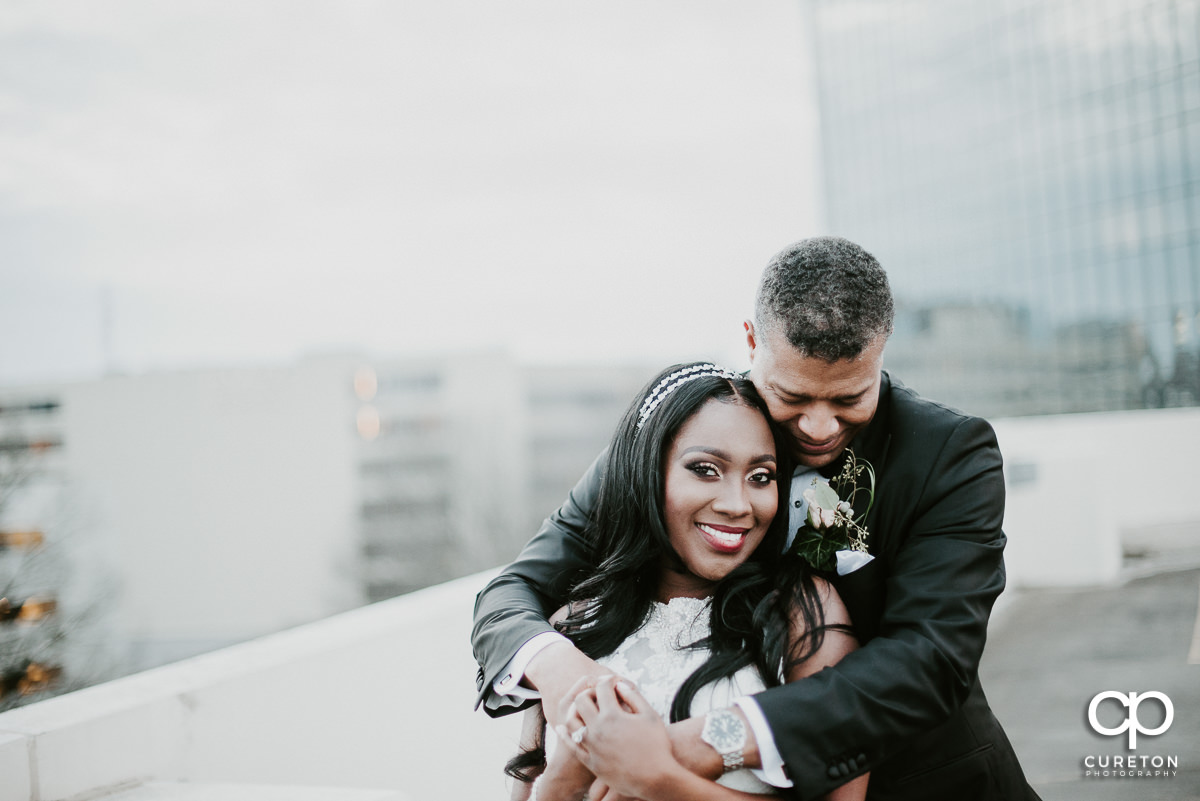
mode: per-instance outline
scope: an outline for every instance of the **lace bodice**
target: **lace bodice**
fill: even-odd
[[[682,682],[708,658],[708,651],[703,649],[688,649],[689,645],[710,635],[711,599],[680,597],[665,603],[654,602],[644,624],[611,654],[597,661],[621,675],[631,679],[645,698],[664,719],[668,717],[671,704]],[[728,706],[735,698],[764,690],[765,686],[755,668],[745,668],[728,679],[724,679],[702,688],[693,701],[691,713],[694,717],[713,708]]]
[[[679,597],[664,603],[654,602],[642,626],[625,640],[613,653],[596,661],[632,681],[639,691],[664,720],[668,719],[670,707],[677,691],[687,677],[707,659],[708,651],[704,649],[691,649],[687,646],[709,635],[711,599]],[[757,670],[751,666],[741,669],[731,677],[709,684],[698,691],[691,705],[691,715],[695,717],[715,708],[727,707],[738,697],[759,692],[766,688]],[[747,768],[725,774],[718,783],[749,793],[769,794],[775,792],[774,788],[762,782]],[[553,730],[547,732],[547,747],[552,749]]]

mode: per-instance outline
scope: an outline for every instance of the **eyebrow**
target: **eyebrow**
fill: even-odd
[[[731,456],[725,451],[715,448],[704,446],[693,446],[684,450],[680,455],[685,456],[691,453],[698,452],[706,453],[720,459],[727,461],[732,461]],[[750,459],[751,464],[769,463],[773,464],[777,461],[774,454],[766,453],[768,454],[761,454]]]
[[[806,393],[800,393],[791,391],[776,384],[771,384],[771,389],[776,395],[785,396],[789,399],[802,400],[812,399],[812,396]],[[854,393],[850,393],[833,397],[832,400],[843,401],[847,401],[860,398],[866,394],[870,388],[868,387]]]

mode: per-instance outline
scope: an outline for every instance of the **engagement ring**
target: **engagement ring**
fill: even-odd
[[[576,745],[581,745],[587,733],[587,726],[582,726],[571,735],[571,738]]]

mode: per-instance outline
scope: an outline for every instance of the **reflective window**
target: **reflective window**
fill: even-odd
[[[1196,404],[1200,343],[1194,322],[1200,299],[1200,0],[1079,2],[1072,0],[995,4],[819,0],[816,4],[829,228],[866,246],[888,268],[898,300],[921,324],[900,324],[889,348],[889,365],[914,388],[982,414],[1000,415]],[[965,324],[977,358],[950,358],[961,342]]]

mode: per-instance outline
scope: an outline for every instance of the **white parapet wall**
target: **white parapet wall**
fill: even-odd
[[[507,797],[502,763],[515,752],[520,715],[495,721],[473,710],[476,667],[468,643],[474,596],[490,575],[476,575],[380,603],[299,628],[0,714],[0,801],[60,801],[148,781],[173,781],[389,789],[408,799]]]
[[[1191,523],[1200,532],[1200,410],[1192,408],[1017,418],[994,423],[1005,461],[1007,492],[1005,530],[1009,538],[1006,556],[1010,587],[1058,587],[1109,583],[1120,578],[1123,548],[1129,539],[1154,528],[1184,532]]]

